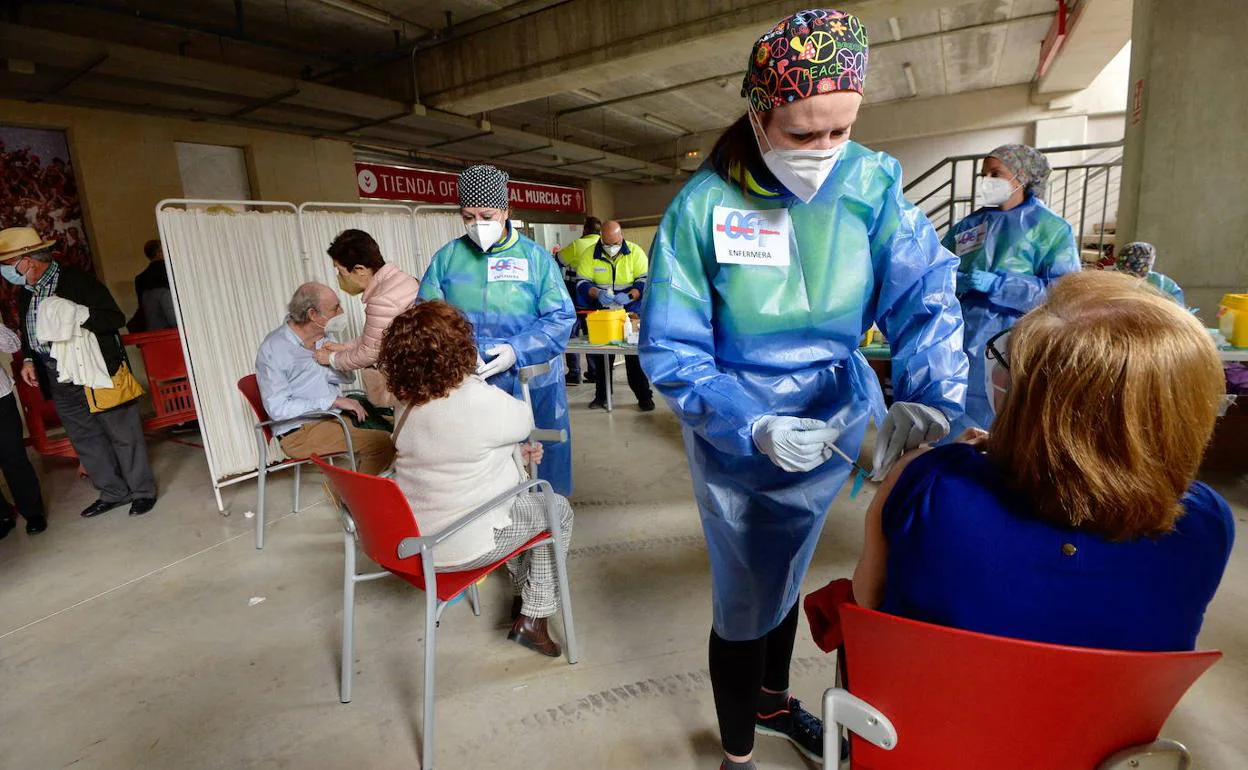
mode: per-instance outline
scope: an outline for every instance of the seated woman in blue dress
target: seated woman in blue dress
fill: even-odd
[[[1224,498],[1195,478],[1225,390],[1222,367],[1206,329],[1178,305],[1129,277],[1103,271],[1068,275],[1055,284],[1046,301],[988,347],[990,385],[998,411],[991,434],[967,434],[957,443],[914,453],[893,468],[867,513],[865,546],[852,582],[858,604],[917,620],[1006,637],[1092,648],[1149,651],[1191,650],[1229,558],[1234,535],[1232,514]]]

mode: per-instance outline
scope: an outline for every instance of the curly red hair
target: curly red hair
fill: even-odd
[[[384,335],[377,365],[387,379],[389,389],[399,402],[417,406],[445,397],[475,371],[477,364],[477,353],[472,325],[457,308],[443,301],[428,301],[417,304],[396,317]]]

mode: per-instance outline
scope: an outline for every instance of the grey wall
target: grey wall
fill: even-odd
[[[1244,97],[1248,75],[1248,20],[1242,0],[1135,0],[1130,94],[1139,80],[1144,80],[1143,118],[1135,123],[1128,103],[1127,142],[1119,223],[1119,241],[1142,240],[1152,242],[1159,250],[1158,270],[1175,278],[1186,290],[1189,305],[1202,307],[1201,317],[1211,322],[1222,294],[1248,289],[1248,220],[1244,207],[1248,200],[1248,100]]]

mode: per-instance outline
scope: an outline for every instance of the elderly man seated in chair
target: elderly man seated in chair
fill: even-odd
[[[273,427],[283,452],[293,458],[306,458],[315,453],[324,456],[347,451],[343,428],[337,420],[303,416],[311,412],[339,411],[351,418],[349,428],[358,471],[374,475],[388,467],[395,454],[388,431],[363,429],[357,426],[367,418],[362,403],[341,395],[340,388],[350,377],[317,362],[314,352],[344,329],[345,317],[336,293],[323,283],[306,283],[298,288],[289,303],[287,320],[265,338],[257,354],[256,376],[264,407],[271,419],[281,421]]]

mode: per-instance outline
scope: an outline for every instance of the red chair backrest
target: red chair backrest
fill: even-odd
[[[45,398],[40,387],[27,385],[20,375],[24,360],[19,354],[14,356],[12,363],[14,387],[26,419],[26,426],[31,446],[41,454],[76,459],[77,455],[67,436],[52,439],[48,435],[49,430],[63,427],[53,401]]]
[[[337,494],[350,512],[356,526],[359,544],[366,555],[385,569],[404,574],[420,574],[422,568],[420,556],[399,560],[397,553],[399,543],[407,537],[420,537],[420,531],[415,517],[403,492],[393,480],[360,473],[329,465],[318,455],[313,455],[311,459],[326,476]]]
[[[258,385],[256,375],[250,374],[241,378],[237,384],[238,389],[254,411],[258,422],[267,422],[270,418],[264,408]],[[272,440],[272,432],[269,426],[265,426],[263,430],[266,439]]]
[[[1155,740],[1168,716],[1191,685],[1222,656],[1220,652],[1139,653],[1075,648],[1002,638],[923,623],[849,605],[840,606],[849,690],[886,714],[898,731],[898,743],[890,752],[854,737],[853,769],[860,770],[1090,770],[1116,751]]]
[[[42,435],[46,435],[46,429],[62,426],[53,401],[45,398],[41,389],[27,385],[20,374],[25,361],[19,354],[14,356],[12,364],[14,387],[23,406],[27,409],[28,429],[38,428]]]

